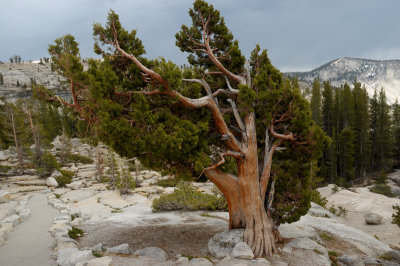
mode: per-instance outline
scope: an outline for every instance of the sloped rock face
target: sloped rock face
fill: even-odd
[[[36,82],[36,84],[44,85],[49,89],[59,94],[61,93],[68,94],[61,83],[64,79],[55,72],[51,71],[51,64],[43,62],[43,64],[24,62],[22,63],[6,63],[0,64],[0,72],[3,76],[4,83],[0,87],[0,96],[4,95],[8,98],[13,98],[20,97],[31,94],[31,89],[32,81]]]

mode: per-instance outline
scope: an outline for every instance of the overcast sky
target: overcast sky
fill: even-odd
[[[400,59],[400,0],[210,0],[214,7],[220,10],[246,57],[257,43],[268,50],[272,63],[283,71],[294,71],[311,70],[331,60],[346,56],[373,59]],[[191,0],[13,0],[0,0],[0,61],[7,62],[12,55],[19,55],[25,61],[48,57],[47,48],[55,39],[69,33],[73,35],[80,44],[81,56],[86,57],[93,56],[92,24],[96,22],[104,23],[109,9],[115,10],[125,28],[129,30],[136,29],[145,46],[148,56],[152,58],[162,56],[179,64],[186,63],[186,55],[181,53],[175,45],[175,34],[182,24],[190,24],[188,10],[192,4]]]

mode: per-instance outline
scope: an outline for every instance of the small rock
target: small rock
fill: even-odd
[[[103,244],[101,243],[98,244],[90,248],[92,251],[95,251],[99,252],[103,251]]]
[[[74,181],[76,182],[73,182],[69,184],[68,185],[67,187],[71,188],[73,190],[77,190],[82,188],[83,187],[83,183],[79,181]]]
[[[104,257],[97,258],[89,260],[86,265],[87,266],[110,266],[112,262],[112,258],[108,256],[104,256]]]
[[[82,251],[72,252],[70,260],[72,265],[76,265],[78,263],[83,263],[88,261],[89,260],[93,259],[94,257],[91,250],[86,250]]]
[[[167,259],[167,255],[165,251],[157,247],[149,247],[142,249],[135,252],[134,254],[136,255],[149,257],[157,259],[164,261]]]
[[[383,217],[375,213],[369,213],[365,215],[365,220],[366,224],[375,225],[381,224],[382,222]]]
[[[257,265],[271,266],[270,265],[270,263],[267,259],[263,258],[257,258],[256,263],[257,261]]]
[[[30,217],[31,213],[32,212],[28,209],[24,209],[20,214],[19,212],[20,217],[24,220],[26,220]]]
[[[380,259],[374,258],[368,258],[366,259],[365,259],[361,262],[363,262],[363,265],[368,266],[375,266],[382,265],[382,261]]]
[[[186,257],[181,257],[175,262],[177,266],[178,265],[188,265],[189,263],[189,259]]]
[[[53,176],[49,176],[51,177],[48,177],[46,181],[46,185],[50,187],[58,187],[58,183],[54,177]]]
[[[12,223],[2,223],[1,225],[1,229],[4,230],[7,235],[11,233],[12,231],[13,233],[14,227]]]
[[[10,201],[11,197],[10,193],[6,191],[2,190],[0,190],[0,203],[6,203]]]
[[[61,172],[60,172],[57,170],[55,170],[51,175],[51,177],[55,178],[58,177],[62,176]]]
[[[337,260],[342,263],[349,266],[362,266],[364,265],[361,260],[360,260],[355,256],[344,255],[344,256],[337,257]]]
[[[241,242],[243,242],[243,234],[244,230],[242,229],[235,229],[233,230],[228,230],[218,234],[211,238],[208,243],[208,249],[212,257],[214,257],[220,259],[225,257],[231,253],[236,243]]]
[[[74,220],[70,222],[70,224],[71,226],[80,227],[83,225],[83,219],[81,218],[75,218]]]
[[[12,215],[8,217],[4,219],[3,218],[2,224],[7,223],[11,223],[14,227],[19,224],[23,221],[22,217],[21,217],[17,215]]]
[[[393,249],[394,250],[400,251],[400,245],[394,244],[389,244],[389,247]]]
[[[246,259],[250,260],[254,258],[254,255],[252,251],[248,245],[246,243],[242,242],[237,242],[239,243],[236,243],[231,253],[231,257],[236,258],[242,259]]]
[[[129,246],[130,245],[126,243],[124,244],[123,244],[109,248],[108,247],[107,251],[113,253],[129,255],[130,253]]]
[[[194,258],[190,261],[190,265],[203,266],[211,266],[213,265],[208,259],[204,258]]]

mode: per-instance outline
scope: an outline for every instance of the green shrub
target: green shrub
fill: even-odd
[[[0,173],[6,173],[13,167],[9,166],[6,166],[0,165]]]
[[[88,157],[77,154],[67,154],[66,159],[68,162],[69,163],[75,163],[90,164],[94,163],[94,160]]]
[[[72,179],[73,175],[74,177],[74,172],[65,170],[60,170],[61,176],[59,176],[55,177],[56,180],[60,188],[66,185],[67,184],[71,183]]]
[[[395,197],[395,196],[392,192],[390,186],[386,184],[375,184],[373,187],[369,188],[370,191],[376,193],[384,195],[388,197]]]
[[[334,185],[331,190],[332,190],[332,193],[336,193],[340,190],[339,189],[337,185]]]
[[[376,181],[377,184],[386,184],[387,180],[386,174],[384,170],[382,170],[379,174],[379,175]]]
[[[158,180],[156,184],[154,184],[162,187],[174,187],[180,182],[177,179],[173,178],[167,178],[169,179]]]
[[[329,211],[338,216],[341,217],[345,218],[347,216],[348,210],[341,206],[338,206],[337,210],[334,206],[334,205],[329,208]]]
[[[397,224],[400,228],[400,205],[394,205],[393,208],[395,211],[392,215],[392,224]]]
[[[327,203],[327,199],[324,197],[322,197],[318,190],[312,190],[310,196],[310,201],[315,203],[325,208],[326,208]]]
[[[321,233],[320,235],[321,239],[325,240],[326,241],[332,241],[336,239],[331,235],[326,233]]]
[[[73,239],[77,240],[79,238],[83,236],[83,230],[79,228],[72,226],[72,229],[68,231],[68,236]]]
[[[59,165],[55,156],[48,152],[45,153],[40,156],[40,162],[38,162],[36,163],[38,168],[37,167],[37,172],[39,176],[43,177],[50,176],[53,171],[59,169],[60,166]]]
[[[158,199],[154,199],[152,206],[154,212],[162,211],[185,210],[227,210],[227,203],[223,197],[218,197],[214,195],[204,194],[195,190],[195,189],[190,183],[186,182],[180,182],[174,192],[170,194],[163,195]]]

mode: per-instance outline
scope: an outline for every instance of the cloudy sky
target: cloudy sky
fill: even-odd
[[[400,1],[396,0],[241,0],[209,0],[215,7],[220,10],[233,34],[238,41],[243,52],[247,57],[257,43],[267,49],[273,64],[283,71],[293,71],[310,70],[334,59],[346,56],[374,59],[400,59]],[[48,57],[47,46],[57,38],[68,33],[73,34],[80,44],[81,54],[84,58],[93,56],[92,24],[96,22],[104,23],[109,9],[115,10],[120,16],[121,22],[126,29],[137,29],[139,38],[143,40],[148,56],[152,58],[162,56],[179,64],[186,63],[186,55],[181,53],[175,45],[174,35],[179,30],[180,25],[189,23],[188,9],[192,6],[192,0],[18,0],[9,1],[2,0],[0,11],[0,61],[7,62],[12,55],[20,55],[24,61]]]

